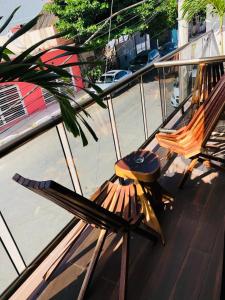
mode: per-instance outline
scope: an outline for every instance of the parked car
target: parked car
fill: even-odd
[[[130,69],[133,73],[134,72],[144,67],[148,64],[149,64],[155,60],[160,57],[160,54],[158,50],[157,49],[153,49],[150,51],[146,51],[146,50],[141,52],[130,62],[129,67],[129,71]]]
[[[117,82],[123,79],[127,76],[132,74],[132,72],[128,70],[110,70],[102,75],[95,83],[95,84],[103,90],[104,90],[112,85]],[[96,91],[93,87],[89,90],[95,93],[96,93]],[[117,92],[122,88],[120,88],[116,91]],[[113,93],[114,95],[115,93],[115,92]]]
[[[171,105],[176,108],[179,106],[179,92],[180,94],[179,85],[179,78],[176,78],[175,83],[174,81],[173,88],[171,98]],[[194,84],[196,79],[197,69],[196,67],[192,67],[189,71],[188,69],[187,78],[187,92],[191,93],[191,91],[194,87]]]
[[[162,57],[169,53],[173,51],[177,48],[177,44],[176,44],[172,42],[168,42],[163,45],[164,46],[159,47],[159,52],[161,57]]]

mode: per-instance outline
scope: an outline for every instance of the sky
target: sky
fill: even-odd
[[[48,0],[0,0],[0,16],[3,16],[5,20],[17,6],[21,6],[21,7],[17,12],[10,24],[10,28],[11,27],[17,24],[21,24],[26,22],[30,20],[35,16],[41,11],[42,7],[47,1]],[[3,23],[2,22],[3,18],[1,21],[1,25]]]

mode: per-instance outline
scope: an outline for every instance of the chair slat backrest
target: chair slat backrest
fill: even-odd
[[[204,64],[204,63],[198,66],[197,74],[196,78],[193,92],[192,97],[192,104],[197,104],[197,107],[199,107],[200,103],[204,102],[206,100],[217,83],[224,74],[224,70],[223,63]]]
[[[125,229],[129,226],[128,222],[119,216],[114,214],[93,202],[61,185],[52,180],[44,181],[35,181],[27,179],[18,174],[13,175],[13,180],[14,180],[23,186],[38,194],[60,206],[84,221],[97,226],[101,228],[111,229],[113,231],[117,231]]]
[[[215,127],[221,114],[224,110],[225,104],[225,77],[224,75],[218,82],[208,98],[198,109],[187,126],[184,127],[171,134],[166,133],[162,133],[156,134],[156,138],[161,146],[165,147],[176,153],[183,155],[187,158],[189,158],[200,153],[202,148],[206,144],[208,139]]]

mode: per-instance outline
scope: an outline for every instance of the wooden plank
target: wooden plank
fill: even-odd
[[[107,230],[102,229],[99,236],[95,249],[86,273],[85,278],[82,284],[82,285],[78,298],[78,300],[83,300],[92,278],[99,258],[105,241],[107,234]]]
[[[204,281],[208,263],[209,255],[206,253],[192,249],[191,248],[181,268],[175,284],[171,292],[169,299],[178,300],[182,299],[183,300],[197,300],[199,296],[199,292],[201,289]]]
[[[125,220],[105,209],[93,202],[80,195],[57,183],[50,180],[48,181],[37,182],[40,186],[36,189],[29,187],[28,188],[37,193],[50,200],[67,210],[81,218],[89,223],[105,228],[110,228],[114,231],[118,231],[120,228],[128,226],[128,224]],[[113,185],[113,188],[118,185]]]
[[[125,193],[125,189],[123,188],[122,187],[120,194],[116,209],[116,213],[117,213],[121,216],[122,216],[124,204]]]
[[[211,65],[212,64],[208,65],[207,71],[208,81],[208,95],[211,93],[212,89],[212,75],[211,77],[212,71]]]
[[[109,181],[107,181],[103,183],[100,188],[98,188],[96,192],[90,197],[90,201],[91,200],[95,202],[99,205],[101,205],[104,200],[107,196],[111,189],[113,185],[113,183]]]
[[[164,247],[160,249],[156,246],[155,252],[159,251],[159,254],[154,252],[154,261],[150,260],[149,268],[151,268],[151,276],[145,282],[145,288],[142,293],[143,297],[140,299],[145,299],[144,295],[151,295],[151,300],[164,299],[170,299],[170,295],[173,288],[179,275],[180,269],[183,263],[188,252],[190,243],[193,237],[193,235],[197,229],[199,216],[201,212],[198,206],[194,206],[190,203],[188,205],[186,201],[191,199],[181,197],[182,201],[181,207],[183,207],[183,211],[180,216],[176,224],[172,229],[170,226],[170,235],[167,231],[167,236],[168,242]],[[168,224],[164,224],[165,229],[167,229],[166,226]]]
[[[113,197],[113,198],[109,207],[109,211],[113,212],[117,209],[116,208],[118,202],[119,196],[121,192],[121,189],[124,188],[120,185],[118,185]]]
[[[129,193],[130,191],[130,187],[128,186],[123,187],[125,188],[125,196],[124,203],[123,214],[123,218],[127,220],[128,221],[130,217],[130,197]]]
[[[199,225],[198,230],[193,238],[192,242],[191,247],[197,250],[206,252],[207,253],[211,253],[215,243],[217,237],[217,233],[224,228],[224,224],[225,206],[222,199],[224,199],[224,190],[223,185],[224,184],[220,185],[215,182],[212,188],[208,192],[206,196],[206,203],[202,210],[201,216],[199,220]]]
[[[137,207],[137,199],[134,186],[132,183],[130,186],[130,192],[129,190],[130,198],[130,217],[133,219],[135,219],[138,213],[140,213],[140,208],[138,212]]]
[[[217,82],[216,73],[216,68],[215,64],[213,65],[212,66],[213,80],[213,85],[215,86]]]
[[[119,289],[119,300],[125,300],[127,295],[127,289],[128,275],[129,257],[129,242],[130,236],[129,238],[129,233],[123,233],[122,249],[121,266],[120,280]]]
[[[223,254],[224,231],[222,228],[218,233],[215,241],[213,249],[211,253],[210,258],[208,261],[208,265],[207,270],[205,273],[205,277],[203,283],[202,289],[199,292],[199,300],[204,300],[221,299],[221,300],[225,299],[225,297],[220,298],[221,284],[225,284],[222,280],[222,276]]]
[[[106,209],[109,209],[109,207],[111,203],[112,200],[117,188],[118,188],[118,184],[113,184],[113,185],[109,193],[105,199],[102,204],[102,207]]]
[[[72,236],[72,237],[67,243],[55,260],[53,261],[51,265],[46,272],[43,277],[44,280],[48,280],[49,278],[55,270],[58,267],[65,257],[70,250],[81,236],[81,235],[87,227],[87,225],[85,222],[81,221],[77,224],[77,230],[76,234]]]

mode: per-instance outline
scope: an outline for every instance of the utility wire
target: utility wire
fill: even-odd
[[[111,32],[118,29],[119,28],[125,24],[138,17],[140,16],[136,15],[134,16],[133,16],[127,20],[122,23],[121,23],[117,25],[115,25],[117,26],[113,28],[112,27]],[[108,31],[105,31],[105,32],[98,36],[96,37],[99,38],[103,36],[105,36]],[[140,22],[139,20],[138,22]]]
[[[126,7],[122,9],[121,10],[114,13],[108,18],[106,18],[106,19],[101,22],[103,22],[99,29],[98,28],[96,32],[95,32],[85,41],[84,45],[85,45],[89,42],[100,32],[102,28],[106,26],[109,21],[113,18],[119,15],[125,11],[129,9],[134,9],[136,7],[146,3],[149,0],[143,0],[139,2],[131,5],[128,7]],[[158,6],[157,7],[161,4],[163,0],[161,0]]]
[[[113,15],[114,17],[118,15],[119,15],[122,10],[113,14],[113,0],[111,0],[111,6],[110,13],[110,17],[98,23],[99,24],[103,23],[104,25],[106,21],[108,22],[109,20],[109,25],[108,40],[108,44],[110,41],[111,35],[111,31]],[[14,107],[20,102],[22,101],[27,97],[33,92],[37,89],[41,87],[37,86],[36,86],[23,97],[17,101],[11,106],[6,110],[0,114],[0,118],[2,116],[8,111]],[[63,63],[62,65],[66,63],[72,56],[71,54]],[[154,16],[149,19],[148,23],[154,18],[157,16],[157,12]],[[131,20],[128,20],[116,27],[121,26]],[[142,0],[144,1],[140,1],[140,4],[143,4],[147,2],[148,1]],[[107,72],[108,61],[106,58],[106,70]],[[88,42],[91,38],[93,36],[91,36],[84,44]],[[161,5],[162,1],[160,1],[157,7]],[[141,19],[139,23],[138,21],[136,24],[140,24],[142,21]],[[101,46],[96,48],[95,49],[103,48]],[[132,5],[131,9],[133,7]],[[136,4],[135,6],[137,6]],[[114,30],[113,28],[112,30]],[[128,16],[128,13],[127,14]]]
[[[111,32],[115,30],[119,27],[120,27],[128,22],[132,19],[140,16],[136,15],[134,16],[120,24],[115,27],[116,28],[111,28]],[[154,10],[152,17],[151,15],[149,19],[145,21],[145,25],[147,22],[147,25],[151,21],[157,16],[159,12],[155,9],[155,12]],[[108,30],[106,31],[100,35],[95,37],[96,38],[98,38],[105,35],[107,32],[108,34]],[[143,23],[143,20],[138,21],[137,23],[133,24],[133,26],[137,24],[137,25],[141,25],[139,24]],[[156,8],[160,6],[162,2],[163,1],[159,2],[157,7]],[[98,46],[100,47],[95,48],[95,50],[102,48],[102,46]],[[109,17],[108,19],[113,20],[111,19],[114,19]],[[86,40],[85,44],[87,42]],[[110,26],[112,27],[112,25]]]
[[[157,15],[159,13],[155,13],[155,15],[150,17],[149,19],[145,21],[145,24],[147,24],[151,22]],[[135,23],[134,24],[137,28],[137,25],[139,25],[144,21],[140,20]],[[95,50],[102,49],[102,46],[99,46],[95,48]],[[169,30],[167,29],[162,29],[164,30],[160,32],[160,33],[166,30]],[[126,47],[126,45],[122,45],[121,49],[122,47]],[[151,39],[155,37],[155,36],[152,37],[150,36]],[[115,29],[110,30],[112,31]]]
[[[36,90],[41,87],[37,86],[35,86],[32,90],[28,92],[25,96],[19,99],[11,106],[0,114],[0,116],[4,116],[5,113],[10,110],[26,98]],[[115,30],[110,28],[112,27],[112,18],[110,18],[109,28],[108,33],[108,43],[110,42],[111,36],[111,31]],[[113,0],[111,1],[110,16],[112,16],[113,12]],[[147,24],[158,15],[157,14],[156,12],[155,15],[150,17],[147,22]],[[128,22],[133,18],[137,16],[133,16],[133,17],[127,20],[123,23],[117,26],[121,26]],[[106,58],[105,74],[107,72],[108,64],[108,59]],[[72,56],[69,56],[63,63],[62,65],[66,63]],[[143,21],[141,20],[137,22],[136,21],[135,25],[138,25],[142,23]],[[158,35],[162,33],[163,31],[167,31],[166,30],[162,30]],[[95,49],[103,48],[100,46],[96,48]],[[122,47],[126,47],[126,45],[122,45]],[[154,38],[156,36],[154,36],[150,38]]]
[[[112,22],[113,8],[114,0],[111,0],[110,16],[109,28],[108,33],[108,43],[110,42],[111,38],[111,30]],[[108,57],[106,57],[105,73],[107,72],[108,64]],[[105,75],[105,79],[106,81],[106,77]]]

